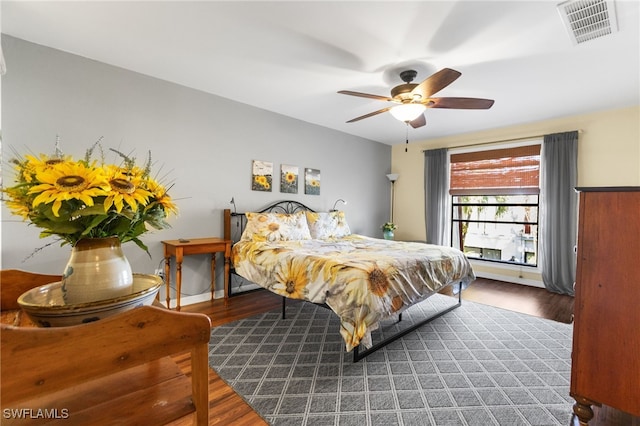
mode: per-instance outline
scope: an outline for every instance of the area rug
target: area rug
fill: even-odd
[[[333,312],[309,303],[293,302],[287,306],[286,319],[282,319],[279,310],[213,328],[209,356],[210,366],[271,425],[435,425],[569,425],[573,401],[569,395],[572,325],[556,322],[463,300],[462,306],[394,342],[357,363],[353,363],[352,354],[346,352],[339,331],[339,320]],[[455,302],[450,296],[435,295],[406,311],[400,323],[389,321],[373,334],[373,342]]]

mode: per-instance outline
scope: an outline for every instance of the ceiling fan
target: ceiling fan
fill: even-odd
[[[337,93],[368,98],[396,103],[397,105],[388,107],[352,119],[346,122],[351,123],[389,111],[396,119],[408,123],[414,128],[422,127],[427,123],[423,113],[426,108],[469,109],[490,109],[495,100],[477,98],[455,97],[445,97],[435,98],[431,96],[446,87],[461,76],[461,72],[445,67],[418,84],[412,83],[418,73],[414,70],[405,70],[400,73],[400,78],[405,82],[391,89],[391,97],[382,96],[345,90],[341,90]]]

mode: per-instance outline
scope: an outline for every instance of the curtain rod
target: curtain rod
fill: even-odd
[[[519,141],[523,141],[529,139],[540,138],[546,136],[546,134],[539,134],[537,135],[532,135],[509,139],[500,140],[485,142],[474,143],[470,144],[447,147],[448,148],[453,149],[471,147],[502,143]],[[581,129],[577,129],[578,134],[582,134],[583,130]],[[422,152],[428,151],[428,149],[423,149]]]

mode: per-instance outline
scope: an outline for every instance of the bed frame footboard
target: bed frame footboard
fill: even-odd
[[[438,312],[424,319],[377,343],[366,349],[360,350],[361,345],[354,348],[353,351],[353,363],[357,362],[369,355],[411,332],[436,319],[461,306],[462,302],[461,296],[462,290],[458,291],[458,299],[457,303]],[[401,316],[398,320],[401,321]]]
[[[457,303],[437,312],[430,316],[373,345],[369,348],[361,350],[359,345],[353,349],[353,362],[355,363],[398,339],[432,321],[461,306],[462,302],[461,293],[462,295],[462,284],[459,284],[458,298]],[[282,299],[282,320],[286,319],[286,302],[287,298],[283,296]],[[330,309],[328,305],[324,304],[315,304],[328,309]],[[398,322],[402,321],[402,314],[399,314]]]

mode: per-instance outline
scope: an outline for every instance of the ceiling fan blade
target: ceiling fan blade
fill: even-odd
[[[409,123],[413,128],[418,128],[423,126],[426,125],[426,119],[424,114],[421,114],[420,116],[413,120]]]
[[[438,108],[461,109],[489,109],[494,104],[494,100],[489,99],[454,97],[445,97],[441,98],[430,98],[428,103],[424,104],[429,108]]]
[[[444,68],[426,79],[413,89],[411,93],[415,95],[417,94],[422,96],[422,99],[426,99],[430,97],[434,94],[445,88],[459,77],[461,76],[461,72],[448,68]]]
[[[388,97],[371,94],[364,93],[345,90],[340,90],[342,91],[338,91],[338,93],[348,95],[362,97],[378,100],[385,101],[394,101],[393,99]]]
[[[392,107],[388,107],[383,109],[357,117],[346,122],[350,123],[358,121],[373,116],[389,111]]]

